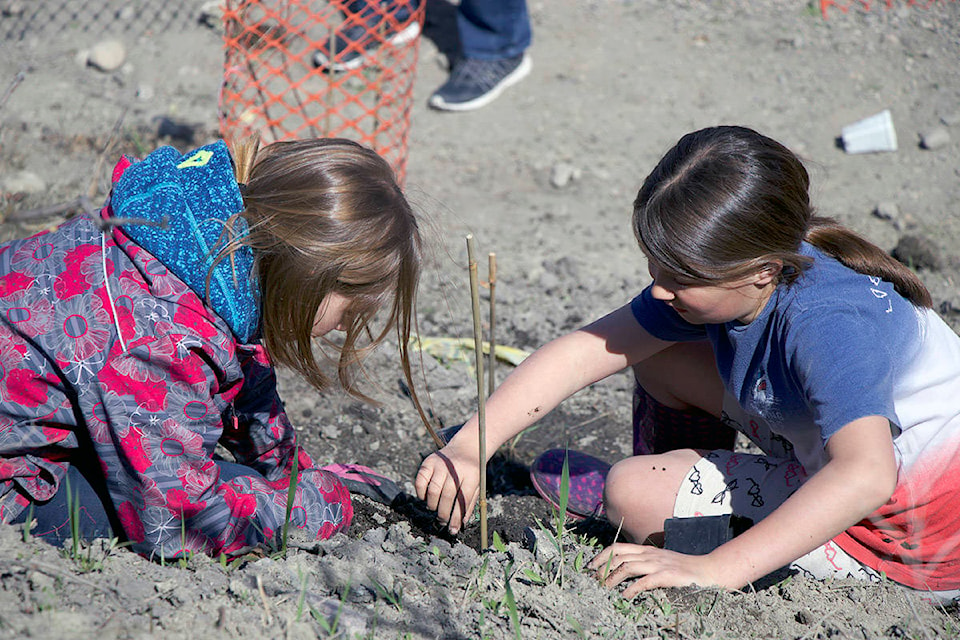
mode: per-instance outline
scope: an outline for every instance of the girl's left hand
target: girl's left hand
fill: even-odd
[[[625,543],[616,543],[601,552],[588,564],[588,568],[596,572],[598,578],[606,588],[611,588],[630,578],[640,577],[622,593],[623,597],[629,599],[635,597],[640,591],[662,587],[672,587],[698,585],[703,587],[721,584],[708,556],[695,556],[662,549],[654,546]]]

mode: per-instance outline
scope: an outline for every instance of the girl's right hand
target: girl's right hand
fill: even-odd
[[[438,522],[448,527],[450,534],[457,534],[472,513],[479,496],[479,483],[480,473],[478,455],[478,446],[463,446],[464,438],[454,438],[447,446],[427,457],[421,465],[416,477],[415,486],[418,497],[426,502],[428,508],[437,512]]]

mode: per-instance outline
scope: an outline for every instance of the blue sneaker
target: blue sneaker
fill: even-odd
[[[445,111],[466,111],[478,109],[492,102],[508,87],[520,81],[530,73],[532,62],[527,53],[515,57],[496,60],[484,60],[472,58],[462,58],[456,62],[447,81],[429,99],[428,106]]]
[[[375,58],[374,54],[383,44],[398,47],[413,41],[420,35],[421,29],[419,21],[412,18],[411,8],[403,6],[396,10],[387,23],[391,27],[381,36],[378,32],[378,26],[374,24],[356,24],[342,29],[336,33],[333,39],[334,53],[331,60],[329,41],[322,44],[319,50],[314,53],[313,60],[315,67],[329,71],[340,72],[348,71],[372,64]],[[388,20],[386,16],[380,20]]]

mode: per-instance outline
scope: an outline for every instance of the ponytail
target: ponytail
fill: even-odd
[[[248,182],[260,144],[260,140],[258,135],[253,135],[230,145],[231,153],[234,163],[235,178],[238,184],[244,185]]]
[[[812,216],[807,229],[805,240],[851,269],[866,275],[876,276],[892,283],[899,294],[918,307],[932,308],[933,302],[930,293],[915,273],[874,244],[828,217]]]

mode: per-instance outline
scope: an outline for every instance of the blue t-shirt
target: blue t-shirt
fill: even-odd
[[[731,322],[720,325],[695,325],[686,321],[668,305],[653,298],[649,287],[631,302],[635,318],[652,336],[669,341],[709,340],[713,346],[720,375],[727,390],[748,413],[763,417],[774,431],[793,443],[797,457],[811,472],[823,465],[823,446],[828,438],[849,422],[872,414],[887,417],[898,434],[901,424],[894,406],[894,389],[900,374],[921,346],[917,309],[896,292],[890,283],[851,270],[805,242],[799,253],[813,258],[813,264],[791,285],[778,285],[760,314],[750,323]]]
[[[631,302],[637,321],[653,336],[668,341],[710,340],[724,384],[746,412],[764,418],[773,432],[788,440],[809,475],[827,464],[826,441],[847,423],[869,415],[885,416],[891,423],[898,468],[897,486],[889,502],[833,540],[859,561],[914,589],[960,589],[960,549],[955,536],[960,527],[960,398],[960,338],[933,310],[916,307],[894,291],[892,284],[853,271],[806,243],[800,251],[814,262],[791,286],[778,286],[759,315],[748,324],[733,322],[720,325],[692,325],[663,302],[653,299],[649,288]]]

